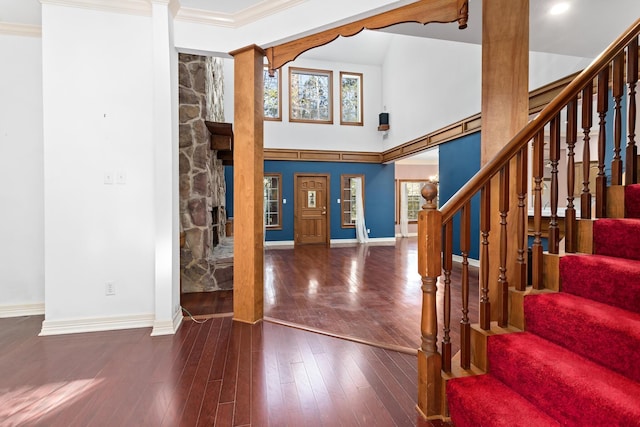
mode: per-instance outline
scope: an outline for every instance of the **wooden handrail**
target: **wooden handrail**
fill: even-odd
[[[444,204],[441,209],[443,222],[445,223],[451,220],[455,213],[491,179],[512,158],[557,114],[571,101],[582,88],[597,77],[598,73],[614,59],[621,49],[625,48],[640,31],[640,18],[634,24],[619,37],[568,85],[541,111],[539,115],[530,122],[519,132],[497,153],[495,157],[483,166],[477,174],[473,177]]]

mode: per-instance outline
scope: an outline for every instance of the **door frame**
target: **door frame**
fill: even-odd
[[[312,173],[296,172],[294,175],[294,224],[293,228],[294,234],[294,245],[297,245],[296,232],[298,212],[297,209],[298,185],[298,177],[321,177],[326,178],[327,187],[326,190],[326,200],[327,198],[326,215],[325,240],[325,246],[330,246],[331,226],[331,222],[330,207],[331,203],[330,186],[330,179],[331,175],[327,173]]]

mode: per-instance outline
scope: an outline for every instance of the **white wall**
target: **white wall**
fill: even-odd
[[[282,68],[282,121],[266,121],[264,128],[264,145],[268,148],[318,149],[344,151],[382,151],[382,134],[377,131],[381,100],[381,67],[356,64],[322,62],[324,61],[299,59]],[[293,123],[289,122],[289,66],[294,67],[327,70],[333,71],[333,124]],[[340,124],[340,71],[363,73],[363,126],[346,126]]]
[[[583,58],[579,57],[538,52],[530,52],[529,59],[529,89],[533,90],[565,77],[576,72],[581,71],[585,68],[592,62],[592,58]]]
[[[389,113],[390,128],[388,137],[384,143],[384,150],[389,149],[474,114],[480,112],[481,80],[481,49],[479,45],[411,37],[394,36],[383,66],[383,105]]]
[[[40,306],[36,311],[41,311],[44,303],[44,278],[43,143],[42,112],[42,45],[40,37],[26,37],[10,35],[0,35],[0,53],[4,59],[0,71],[0,207],[0,304],[0,317],[6,309],[29,311],[29,306]]]
[[[46,324],[73,319],[94,319],[130,316],[153,320],[154,302],[154,203],[153,170],[154,154],[152,140],[153,83],[151,25],[149,17],[108,13],[43,4],[44,174]],[[126,177],[126,184],[105,184],[105,175],[113,174],[116,182],[121,171]],[[105,296],[106,281],[115,282],[116,296]]]

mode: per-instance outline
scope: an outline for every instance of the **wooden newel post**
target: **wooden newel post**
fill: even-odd
[[[441,415],[441,367],[442,361],[437,345],[437,310],[436,303],[437,281],[441,273],[442,227],[442,214],[437,209],[435,202],[437,195],[437,186],[432,183],[427,183],[422,189],[422,195],[427,201],[418,215],[418,267],[422,280],[421,346],[418,352],[418,407],[424,416],[428,417]]]

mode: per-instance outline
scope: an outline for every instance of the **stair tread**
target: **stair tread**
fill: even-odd
[[[447,381],[447,394],[452,420],[456,427],[491,425],[497,427],[509,427],[552,426],[560,424],[538,409],[530,402],[490,374],[457,378]],[[514,411],[515,406],[518,410]]]
[[[593,223],[593,250],[594,254],[605,255],[616,257],[636,260],[640,260],[640,239],[630,239],[629,236],[640,236],[640,219],[636,218],[618,218],[616,219],[599,219]]]
[[[525,296],[524,306],[526,321],[526,330],[544,338],[630,378],[635,381],[640,381],[640,366],[637,362],[637,357],[640,353],[640,314],[566,293],[561,292]]]
[[[640,184],[633,184],[625,186],[625,213],[627,217],[636,218],[640,218]]]
[[[594,300],[624,309],[640,313],[640,261],[619,258],[603,255],[568,255],[560,258],[560,289],[565,292]]]
[[[512,334],[494,335],[488,338],[488,355],[491,374],[562,424],[574,426],[591,425],[640,425],[640,384],[547,340],[528,332],[521,332]]]

